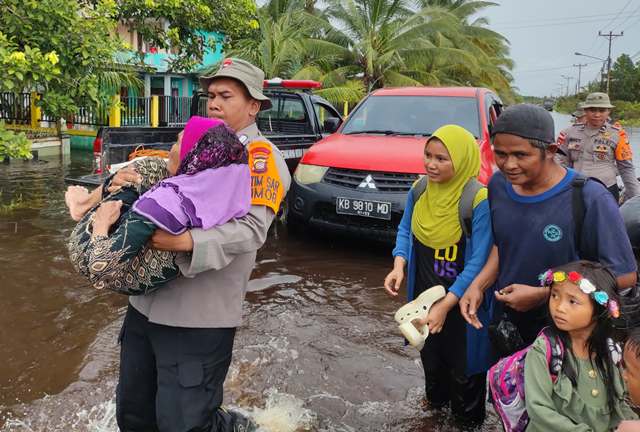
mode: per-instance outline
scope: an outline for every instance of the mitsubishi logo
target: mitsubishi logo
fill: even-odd
[[[366,176],[366,178],[360,183],[361,184],[357,187],[362,188],[376,189],[376,186],[371,174],[370,176],[370,174]]]

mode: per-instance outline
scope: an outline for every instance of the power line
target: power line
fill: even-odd
[[[626,19],[619,24],[619,27],[621,27],[627,23],[636,13],[640,12],[640,6],[638,6],[631,14],[626,17]],[[624,30],[628,30],[631,26],[624,28]]]
[[[640,23],[640,19],[637,20],[632,22],[629,26],[625,27],[623,31],[626,31],[630,29],[636,25],[638,23]]]
[[[536,69],[528,70],[524,70],[520,71],[516,70],[517,73],[541,72],[559,70],[568,69],[573,67],[575,65],[569,65],[565,66],[556,67],[548,68]],[[586,63],[587,66],[596,64],[600,64],[603,62],[599,61],[598,62],[594,62]]]
[[[509,30],[521,29],[542,27],[557,26],[574,25],[578,24],[597,23],[602,19],[589,19],[587,20],[570,21],[551,23],[553,22],[546,23],[534,24],[519,26],[506,26],[494,25],[493,27],[498,29]],[[640,17],[640,14],[636,14],[629,16],[632,18]]]
[[[605,25],[601,27],[601,30],[608,27],[616,21],[619,16],[623,13],[632,1],[633,0],[628,0],[628,1],[623,8],[619,11],[615,17],[606,24]]]
[[[621,11],[604,14],[584,15],[580,16],[570,15],[572,16],[558,17],[543,18],[540,20],[546,22],[549,21],[560,21],[576,19],[593,18],[600,18],[600,19],[615,15],[618,15],[624,11],[622,9]],[[529,20],[517,21],[510,20],[508,21],[501,21],[493,22],[492,25],[501,24],[519,24],[530,23],[533,21]],[[533,23],[538,22],[537,20]]]

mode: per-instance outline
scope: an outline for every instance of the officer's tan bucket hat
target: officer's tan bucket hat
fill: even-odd
[[[572,114],[572,116],[578,118],[584,116],[585,114],[583,103],[578,103],[576,111],[575,110]]]
[[[600,92],[595,92],[588,95],[585,100],[582,107],[583,109],[592,108],[605,108],[610,109],[615,107],[610,103],[610,99],[608,94]]]
[[[247,89],[251,97],[261,102],[260,110],[268,110],[272,105],[268,97],[264,95],[262,91],[264,83],[264,72],[259,68],[244,60],[233,58],[225,58],[216,73],[212,75],[204,75],[199,78],[200,85],[203,90],[207,91],[208,87],[213,80],[220,78],[231,78],[240,81]]]

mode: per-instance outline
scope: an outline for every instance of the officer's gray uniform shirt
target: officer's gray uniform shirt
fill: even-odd
[[[240,326],[242,321],[242,307],[250,275],[255,264],[256,252],[265,242],[268,230],[275,216],[272,210],[266,206],[252,205],[247,215],[208,230],[194,229],[190,231],[193,241],[193,253],[179,253],[176,260],[183,275],[148,295],[129,297],[130,304],[154,323],[178,327],[201,328],[224,328]],[[290,188],[291,178],[285,161],[278,149],[270,142],[278,171],[285,193]],[[256,140],[269,142],[262,136],[255,123],[236,133],[246,146]]]

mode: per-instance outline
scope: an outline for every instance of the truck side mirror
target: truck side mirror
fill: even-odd
[[[329,117],[324,120],[323,128],[325,133],[329,133],[329,134],[333,133],[337,131],[341,123],[341,119],[334,117]]]

